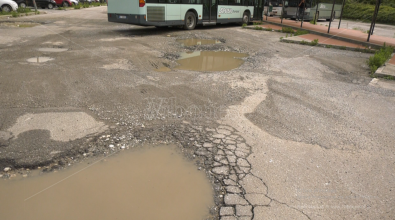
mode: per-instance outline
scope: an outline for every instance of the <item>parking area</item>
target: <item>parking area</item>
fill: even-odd
[[[257,31],[244,28],[237,24],[198,27],[194,30],[184,30],[176,27],[164,28],[147,27],[107,22],[107,6],[73,10],[43,10],[46,14],[13,18],[0,18],[0,159],[1,179],[31,174],[25,169],[36,170],[58,171],[62,168],[72,169],[73,165],[85,160],[106,157],[110,154],[145,144],[175,144],[185,157],[196,165],[196,169],[205,174],[213,189],[210,219],[393,219],[395,171],[395,131],[393,114],[395,103],[395,84],[393,80],[371,78],[367,61],[372,54],[331,48],[315,47],[279,42],[287,34],[273,31]],[[8,201],[6,197],[0,201],[0,209]]]

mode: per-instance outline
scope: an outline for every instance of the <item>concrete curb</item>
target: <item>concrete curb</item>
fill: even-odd
[[[374,77],[389,78],[395,79],[395,65],[389,63],[389,61],[392,59],[390,58],[385,64],[377,69],[373,75]],[[394,58],[395,54],[392,54],[392,58],[393,56]]]
[[[372,44],[367,42],[363,42],[347,38],[333,35],[320,32],[308,29],[298,27],[297,29],[305,30],[310,32],[312,34],[320,35],[326,37],[343,41],[356,44],[360,44],[366,47],[370,47],[374,49],[378,49],[381,48],[381,45]],[[295,27],[274,22],[266,21],[263,22],[265,23],[272,24],[274,25],[288,27],[295,29]]]
[[[280,40],[280,42],[289,43],[300,44],[304,45],[320,47],[337,49],[342,50],[353,51],[357,52],[370,53],[375,53],[375,50],[367,49],[363,49],[351,47],[341,46],[325,44],[321,44],[319,43],[316,45],[311,45],[309,40],[301,40],[303,41],[284,39],[284,38]]]

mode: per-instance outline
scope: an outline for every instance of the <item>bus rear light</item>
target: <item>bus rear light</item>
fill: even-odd
[[[139,0],[139,7],[144,7],[145,5],[145,0]]]

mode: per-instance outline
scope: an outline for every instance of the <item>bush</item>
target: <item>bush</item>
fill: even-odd
[[[83,5],[83,8],[89,8],[90,7],[89,3],[85,2]]]
[[[315,46],[318,44],[318,39],[314,39],[314,40],[310,42],[310,45]]]
[[[13,18],[14,17],[18,17],[19,15],[17,12],[13,11],[11,13]]]
[[[288,27],[282,27],[282,32],[287,33],[294,33],[294,30],[292,28]]]
[[[369,58],[368,63],[369,66],[372,73],[373,73],[389,59],[394,50],[394,48],[389,46],[386,46],[384,42],[384,44],[383,47],[372,56]]]
[[[343,18],[348,19],[367,21],[371,22],[375,7],[375,5],[364,4],[358,3],[349,3],[351,4],[346,4],[344,8]],[[387,5],[381,5],[380,8],[377,18],[376,22],[380,23],[395,24],[395,8]]]
[[[74,9],[80,9],[81,8],[81,4],[76,4],[75,6],[74,4]]]

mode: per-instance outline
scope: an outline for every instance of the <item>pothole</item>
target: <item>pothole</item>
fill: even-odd
[[[54,58],[46,57],[35,57],[27,59],[28,62],[33,63],[42,63],[47,62],[53,60],[54,60]]]
[[[168,220],[181,219],[198,220],[210,218],[210,207],[214,207],[213,196],[213,190],[204,172],[198,170],[192,162],[188,161],[177,151],[175,146],[166,145],[153,147],[145,146],[141,149],[126,150],[120,154],[90,165],[83,163],[76,165],[72,168],[40,176],[32,175],[26,178],[0,181],[0,193],[5,199],[0,201],[3,219],[38,219],[43,220],[56,219],[60,220],[73,219],[77,216],[81,219],[135,219]],[[23,210],[19,207],[22,200]]]
[[[46,52],[64,52],[68,50],[67,48],[40,48],[36,50],[39,50],[37,51]]]
[[[175,61],[181,65],[177,67],[177,69],[197,71],[226,71],[231,70],[240,66],[245,62],[239,58],[247,57],[247,54],[234,52],[222,51],[215,52],[213,51],[195,51],[193,52],[184,52],[180,54],[180,58]]]
[[[201,39],[192,38],[190,39],[181,39],[175,40],[178,42],[184,45],[185,46],[189,46],[202,45],[206,45],[222,43],[218,40]]]

